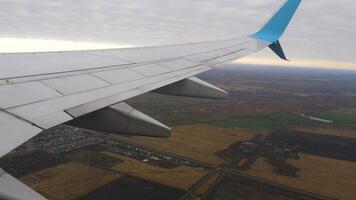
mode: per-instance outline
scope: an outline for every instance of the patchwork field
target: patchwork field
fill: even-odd
[[[133,107],[172,127],[172,138],[152,138],[92,132],[75,128],[61,127],[54,129],[24,145],[0,161],[0,167],[12,174],[51,200],[123,200],[132,199],[136,200],[179,199],[186,194],[192,199],[200,198],[209,200],[234,199],[323,200],[333,198],[344,200],[354,200],[356,195],[356,162],[346,161],[355,159],[352,153],[356,136],[356,73],[345,71],[258,66],[229,65],[221,70],[213,70],[198,77],[230,92],[230,98],[223,100],[197,99],[161,95],[150,93],[125,101]],[[309,115],[334,121],[332,123],[324,123],[307,119]],[[306,191],[302,193],[289,188],[287,186]],[[217,174],[207,179],[213,172]],[[282,184],[275,186],[274,182]],[[326,196],[321,198],[318,194]],[[287,133],[294,130],[293,134]]]

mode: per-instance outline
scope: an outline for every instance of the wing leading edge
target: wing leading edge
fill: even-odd
[[[0,60],[0,158],[43,130],[47,129],[123,101],[129,98],[164,87],[168,88],[175,88],[175,93],[182,93],[183,86],[179,86],[179,92],[176,86],[165,87],[189,78],[223,64],[243,57],[270,46],[281,58],[285,57],[278,41],[284,32],[301,1],[302,0],[288,0],[262,28],[256,33],[244,38],[232,39],[218,41],[154,47],[119,49],[55,52],[1,54]],[[212,86],[199,82],[199,87],[206,86],[211,90]],[[0,188],[0,194],[8,194]],[[173,91],[164,91],[169,94]]]

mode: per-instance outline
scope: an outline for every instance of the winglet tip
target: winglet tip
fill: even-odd
[[[278,39],[277,41],[269,45],[269,48],[280,58],[284,60],[289,62],[289,59],[286,57],[282,47]]]
[[[260,30],[252,35],[250,36],[253,38],[267,41],[271,42],[275,42],[282,36],[291,20],[292,19],[302,0],[287,0],[282,6],[271,18]]]

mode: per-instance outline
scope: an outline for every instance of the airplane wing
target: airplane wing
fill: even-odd
[[[285,30],[301,1],[302,0],[288,0],[258,32],[247,37],[208,42],[153,47],[99,50],[52,52],[30,53],[9,53],[0,55],[0,157],[1,157],[42,131],[63,123],[81,118],[91,113],[108,108],[135,118],[136,120],[147,121],[165,128],[164,125],[152,119],[148,119],[143,113],[135,112],[127,105],[117,104],[131,98],[152,91],[169,94],[201,97],[210,96],[219,98],[225,92],[194,77],[196,75],[214,68],[222,64],[238,59],[265,48],[270,47],[279,57],[286,59],[278,40]],[[0,196],[8,196],[8,191],[3,191],[1,186]],[[0,181],[5,176],[0,174]],[[128,129],[136,129],[130,125]]]

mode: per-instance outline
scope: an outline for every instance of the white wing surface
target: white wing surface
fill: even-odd
[[[173,83],[193,76],[208,70],[223,63],[231,61],[257,51],[269,45],[269,42],[259,41],[249,38],[243,38],[216,42],[159,47],[145,48],[119,49],[91,51],[56,52],[44,53],[26,53],[6,54],[0,55],[0,67],[1,71],[0,78],[0,137],[0,157],[5,154],[43,130],[50,128],[91,112]]]

